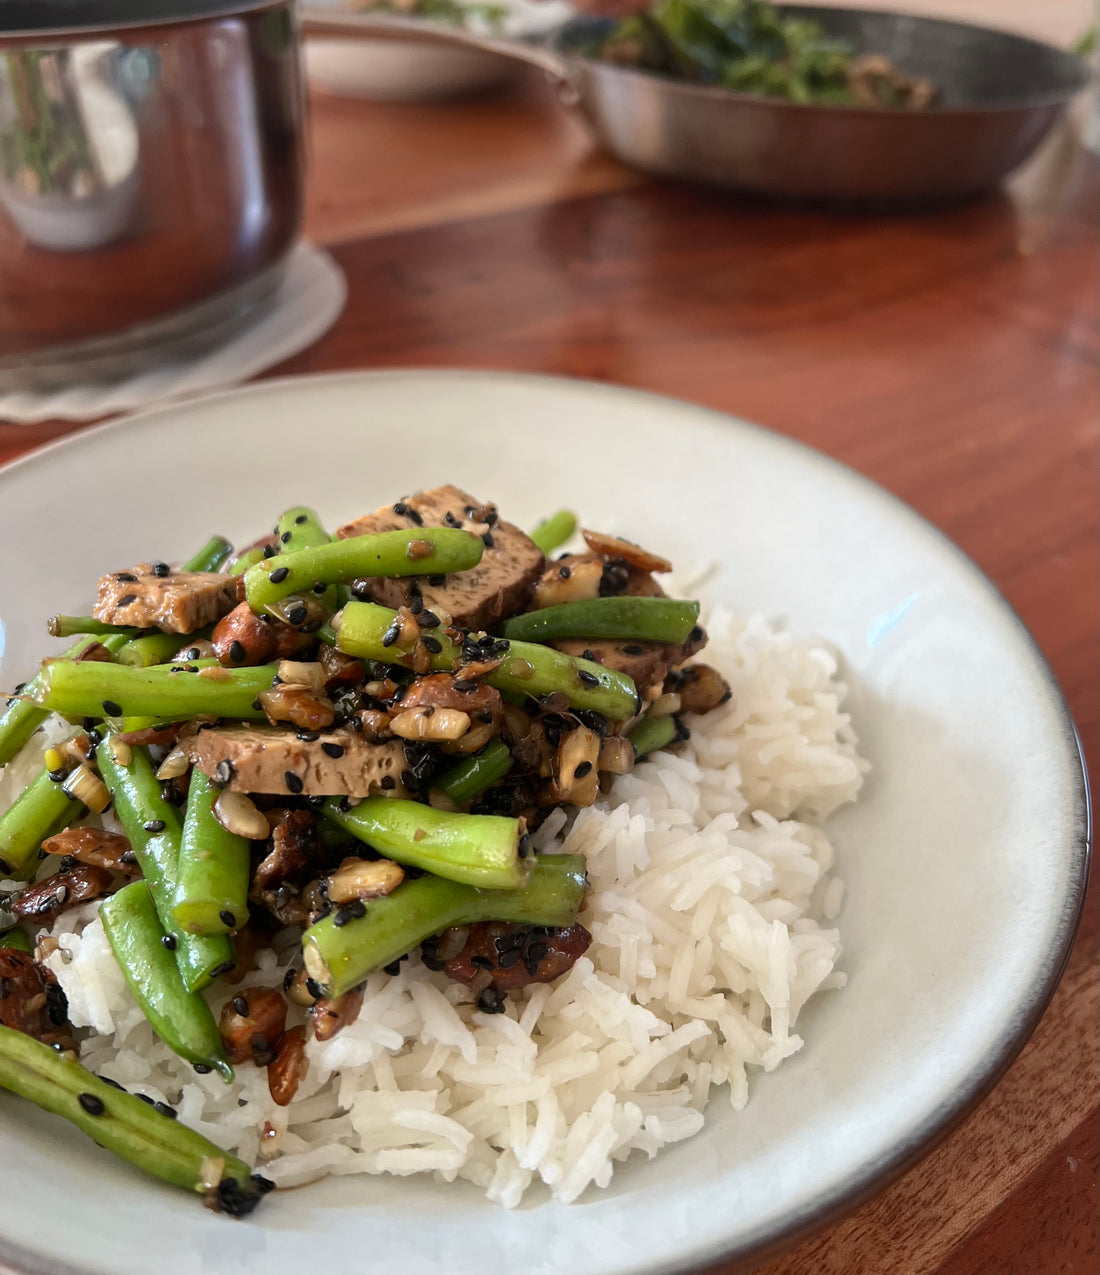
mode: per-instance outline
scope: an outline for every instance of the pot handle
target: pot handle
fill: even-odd
[[[474,33],[463,28],[431,23],[421,20],[358,12],[323,11],[313,8],[301,17],[301,30],[306,37],[312,36],[366,40],[387,39],[411,40],[462,47],[495,54],[541,69],[551,78],[567,89],[573,88],[567,60],[545,44]]]

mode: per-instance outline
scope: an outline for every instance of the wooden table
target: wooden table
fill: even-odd
[[[349,307],[329,335],[277,373],[401,365],[505,368],[597,378],[682,397],[744,416],[820,448],[897,493],[962,545],[1019,610],[1054,668],[1079,724],[1096,787],[1100,690],[1098,674],[1097,325],[1097,164],[1062,134],[1001,198],[935,215],[858,216],[775,208],[761,202],[649,181],[602,156],[533,76],[504,96],[444,106],[381,106],[316,98],[313,104],[314,170],[309,232],[330,247],[351,285]],[[1098,1271],[1098,892],[1095,881],[1066,975],[1031,1042],[999,1085],[968,1120],[907,1175],[822,1232],[751,1266],[756,1275]],[[59,424],[0,427],[0,461],[74,428]]]

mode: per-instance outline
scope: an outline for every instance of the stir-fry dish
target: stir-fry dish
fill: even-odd
[[[618,22],[592,53],[603,60],[742,92],[817,104],[923,109],[935,104],[936,87],[927,79],[907,77],[880,53],[857,53],[847,42],[829,38],[818,23],[808,18],[788,15],[767,0],[659,0],[649,9]]]
[[[696,602],[666,596],[658,579],[672,564],[624,539],[585,529],[583,550],[547,557],[575,533],[575,518],[562,512],[528,534],[500,517],[496,506],[448,485],[397,500],[328,534],[312,509],[288,509],[270,534],[237,553],[218,536],[181,567],[146,560],[102,576],[91,616],[54,616],[50,632],[74,643],[13,692],[0,722],[0,766],[24,755],[47,720],[70,723],[45,752],[40,771],[0,818],[0,866],[12,885],[0,913],[0,1084],[71,1120],[103,1146],[233,1216],[249,1213],[272,1183],[183,1123],[172,1107],[131,1093],[83,1068],[64,993],[47,965],[51,927],[66,910],[99,899],[98,918],[133,997],[160,1039],[201,1075],[264,1068],[274,1104],[290,1104],[305,1074],[307,1039],[329,1040],[355,1022],[371,974],[397,974],[410,954],[462,986],[482,1014],[500,1014],[517,990],[561,979],[589,949],[591,933],[577,920],[587,885],[583,855],[535,852],[531,837],[552,812],[589,807],[641,758],[689,737],[681,714],[705,714],[730,699],[726,680],[696,656],[707,642]],[[259,952],[291,929],[300,954],[278,986],[243,983]],[[241,983],[215,1018],[204,991]],[[306,1023],[287,1026],[291,1007],[306,1011]]]

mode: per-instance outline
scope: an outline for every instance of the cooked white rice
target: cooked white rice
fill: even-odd
[[[332,1174],[431,1172],[445,1181],[466,1178],[507,1208],[518,1204],[531,1184],[542,1182],[564,1203],[610,1181],[616,1164],[638,1149],[648,1155],[698,1132],[717,1086],[737,1110],[748,1100],[750,1069],[772,1070],[803,1045],[794,1028],[803,1005],[818,990],[843,986],[838,931],[827,925],[840,909],[842,883],[829,875],[835,854],[819,824],[839,805],[855,799],[867,764],[858,756],[834,656],[820,643],[798,642],[759,619],[744,621],[720,611],[710,616],[707,658],[729,678],[734,694],[730,705],[692,723],[692,740],[675,754],[661,753],[617,781],[610,797],[570,819],[558,810],[536,833],[537,849],[584,853],[592,886],[581,919],[594,935],[591,949],[562,980],[511,996],[502,1015],[477,1012],[468,990],[410,960],[397,976],[372,975],[359,1019],[327,1043],[308,1042],[309,1071],[293,1104],[281,1109],[269,1097],[265,1071],[243,1065],[232,1088],[213,1075],[198,1075],[157,1039],[129,994],[91,904],[64,914],[53,929],[60,948],[47,960],[67,993],[73,1024],[93,1029],[80,1048],[85,1064],[129,1088],[178,1106],[182,1121],[263,1168],[281,1186]],[[265,951],[246,984],[278,985],[299,952],[289,931],[277,951]],[[211,999],[217,1012],[227,992]]]

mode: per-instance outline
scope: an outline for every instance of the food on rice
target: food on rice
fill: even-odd
[[[274,536],[241,554],[243,588],[203,592],[222,599],[209,657],[193,633],[142,669],[151,634],[96,631],[105,662],[49,661],[16,709],[87,718],[80,733],[54,714],[0,774],[0,809],[19,799],[31,813],[14,837],[0,815],[0,855],[29,865],[8,901],[8,923],[37,921],[33,957],[8,947],[23,930],[0,935],[0,956],[19,958],[20,995],[0,999],[0,1082],[26,1094],[3,1061],[17,1032],[24,1054],[50,1035],[54,1058],[20,1057],[57,1083],[87,1076],[81,1094],[44,1102],[86,1128],[118,1127],[112,1148],[232,1214],[246,1213],[266,1190],[336,1174],[426,1172],[470,1181],[509,1208],[540,1182],[562,1203],[609,1182],[618,1163],[696,1134],[718,1086],[741,1108],[755,1068],[770,1071],[801,1047],[796,1018],[815,991],[844,985],[835,919],[842,895],[823,821],[858,794],[864,772],[833,655],[824,646],[715,607],[704,628],[653,579],[671,564],[619,539],[586,532],[586,550],[543,560],[551,546],[500,522],[495,507],[444,487],[403,500],[345,528],[333,548],[311,511],[288,510]],[[182,1143],[171,1165],[151,1149],[147,1110],[177,1114]],[[293,634],[277,671],[252,630]],[[506,636],[510,622],[556,635],[533,644]],[[111,810],[89,816],[97,784],[109,790]],[[492,626],[472,631],[455,623],[451,606]],[[211,566],[158,574],[179,583]],[[48,788],[26,800],[45,763]],[[51,825],[30,845],[35,816]]]

